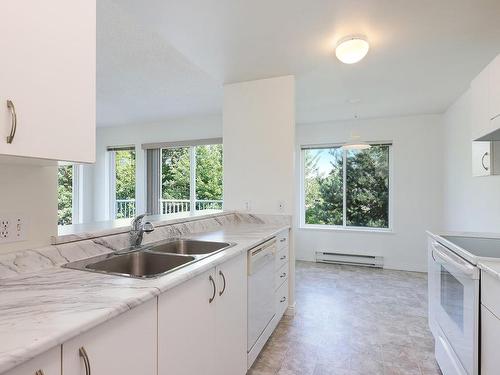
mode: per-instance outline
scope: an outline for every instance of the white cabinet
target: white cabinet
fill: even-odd
[[[61,375],[61,348],[62,347],[58,346],[50,350],[19,366],[3,374],[4,375]]]
[[[473,176],[483,176],[496,175],[500,174],[500,141],[472,141],[472,172]]]
[[[471,125],[472,139],[474,140],[490,132],[489,102],[489,66],[479,74],[471,83]]]
[[[247,367],[246,335],[247,329],[247,296],[246,292],[247,270],[247,256],[240,256],[220,265],[216,269],[216,275],[218,279],[218,288],[216,304],[216,331],[215,335],[216,361],[216,375],[242,375],[246,373]]]
[[[193,375],[197,374],[216,375],[215,366],[215,300],[216,296],[215,277],[215,268],[188,281],[159,296],[158,301],[158,375]]]
[[[481,347],[480,366],[482,375],[497,375],[500,367],[500,357],[498,354],[498,348],[500,344],[500,319],[483,305],[481,305]]]
[[[63,344],[62,366],[64,375],[85,375],[91,371],[92,375],[108,375],[112,374],[129,375],[156,375],[157,357],[157,300],[153,299],[71,340]]]
[[[198,276],[159,296],[158,305],[158,375],[174,375],[243,375],[246,371],[246,262],[245,256],[239,256]]]
[[[2,1],[0,29],[0,48],[4,53],[0,65],[0,155],[16,156],[84,162],[95,162],[95,101],[96,59],[96,0],[51,0],[45,1],[29,0]],[[17,116],[17,129],[12,144],[7,144],[6,137],[11,134],[12,117],[11,111],[7,106],[8,99],[13,102]]]
[[[491,64],[489,72],[490,77],[489,82],[489,117],[492,122],[491,127],[497,129],[495,128],[500,128],[500,56],[499,54]]]

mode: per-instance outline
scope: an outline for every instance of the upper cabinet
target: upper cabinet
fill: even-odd
[[[500,54],[471,82],[471,121],[472,139],[475,140],[487,141],[500,140]]]
[[[489,93],[489,117],[493,128],[500,128],[500,56],[499,54],[491,64],[490,70]]]
[[[96,24],[96,0],[50,0],[46,1],[28,0],[17,0],[2,3],[0,30],[0,49],[4,52],[0,67],[0,155],[18,156],[47,159],[83,162],[95,162]]]

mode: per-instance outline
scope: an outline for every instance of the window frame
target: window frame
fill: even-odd
[[[347,226],[346,185],[346,180],[347,170],[346,166],[347,152],[344,150],[342,158],[343,162],[343,221],[342,225],[323,224],[307,224],[305,221],[305,170],[304,165],[305,159],[304,154],[307,149],[335,148],[340,148],[344,143],[307,144],[299,144],[300,166],[300,185],[299,189],[300,193],[299,224],[300,229],[324,230],[331,231],[356,232],[389,233],[395,233],[394,228],[394,217],[393,208],[394,190],[393,186],[394,176],[393,145],[393,141],[372,141],[367,143],[371,145],[385,145],[389,146],[389,191],[388,214],[388,228],[353,226]]]

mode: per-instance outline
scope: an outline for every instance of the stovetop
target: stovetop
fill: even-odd
[[[480,258],[500,258],[500,238],[490,238],[472,237],[454,236],[442,235],[441,237],[473,255]]]

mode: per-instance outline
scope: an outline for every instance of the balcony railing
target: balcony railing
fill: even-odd
[[[121,200],[116,200],[116,218],[131,218],[135,216],[136,214],[136,208],[135,199],[119,199]]]
[[[179,213],[191,211],[191,200],[182,200],[160,199],[160,213],[162,214]],[[136,203],[134,199],[123,199],[119,200],[116,200],[116,218],[130,218],[136,216]],[[195,200],[195,211],[210,210],[222,210],[223,202],[222,200]]]
[[[161,199],[160,203],[161,205],[161,214],[177,213],[182,212],[187,212],[191,211],[191,204],[190,200],[179,200]],[[195,200],[195,211],[210,210],[222,210],[223,200]]]

